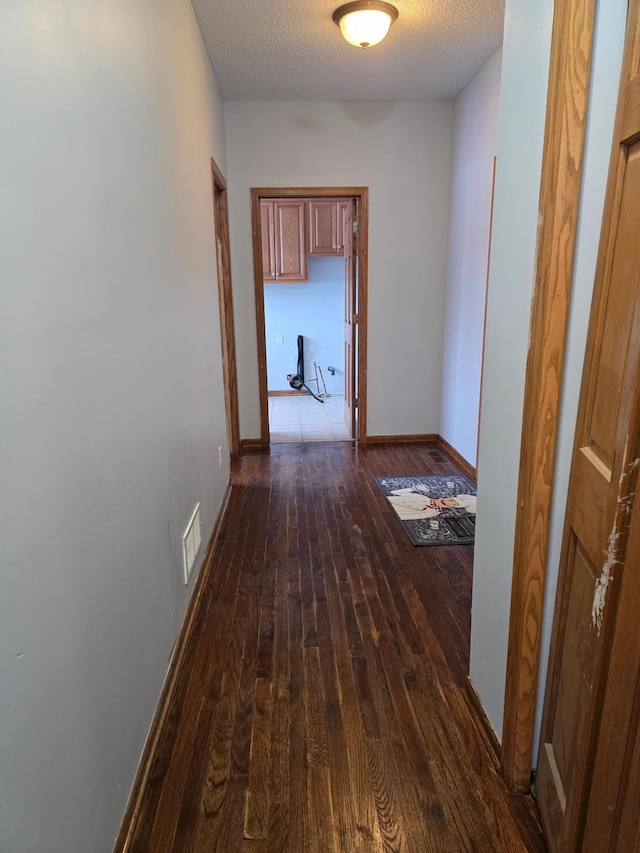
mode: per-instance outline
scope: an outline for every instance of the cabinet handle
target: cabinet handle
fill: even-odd
[[[344,248],[343,244],[337,244],[339,245],[334,245],[333,249],[334,248],[336,250],[340,250]]]

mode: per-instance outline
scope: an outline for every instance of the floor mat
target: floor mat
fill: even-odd
[[[476,487],[465,475],[447,475],[443,476],[382,477],[375,478],[378,485],[397,515],[413,544],[419,546],[473,543],[475,534]]]

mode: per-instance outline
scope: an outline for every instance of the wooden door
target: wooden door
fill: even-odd
[[[261,235],[263,278],[264,281],[276,281],[275,253],[275,234],[274,207],[272,201],[262,201],[260,206],[261,224]]]
[[[215,161],[211,159],[214,209],[214,225],[216,240],[216,252],[218,276],[218,290],[221,334],[222,364],[223,371],[228,445],[231,457],[238,455],[240,447],[238,397],[237,390],[237,374],[230,253],[227,195],[226,182]]]
[[[307,280],[307,265],[305,231],[305,199],[274,200],[275,240],[275,262],[276,266],[275,277],[278,282],[301,282]]]
[[[356,435],[356,334],[357,321],[356,312],[357,301],[356,296],[356,280],[353,223],[353,206],[351,202],[344,215],[343,234],[345,278],[344,325],[344,408],[345,422],[354,438]]]
[[[639,707],[638,656],[640,652],[637,624],[640,596],[638,579],[640,510],[634,500],[640,450],[640,182],[640,30],[638,26],[638,0],[632,0],[612,159],[577,426],[539,752],[536,790],[548,844],[551,851],[637,851],[637,809],[633,826],[626,819],[630,803],[638,804],[640,778],[629,770],[639,762],[636,743]]]

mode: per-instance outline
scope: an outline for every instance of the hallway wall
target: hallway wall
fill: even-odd
[[[193,584],[183,585],[180,537],[197,501],[201,501],[203,542],[209,538],[227,484],[228,470],[218,468],[218,444],[226,450],[210,164],[210,155],[225,169],[221,98],[189,0],[113,0],[109,3],[78,0],[35,0],[0,5],[0,100],[2,104],[0,224],[2,283],[0,290],[0,396],[2,400],[0,520],[0,850],[16,853],[106,853],[112,849]]]
[[[497,148],[498,114],[502,49],[498,49],[456,98],[454,106],[446,303],[442,368],[442,393],[440,433],[473,467],[476,463],[476,453],[485,301],[490,228],[493,164]]]
[[[238,380],[241,438],[259,438],[260,432],[255,311],[249,187],[369,186],[370,190],[368,369],[368,434],[418,434],[438,432],[440,417],[442,338],[445,284],[452,118],[452,102],[389,101],[343,102],[264,102],[226,101],[224,106],[228,158],[229,204],[236,332],[238,343]]]

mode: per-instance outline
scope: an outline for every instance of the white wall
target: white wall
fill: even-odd
[[[183,585],[179,539],[196,501],[201,500],[205,543],[211,533],[229,475],[217,465],[218,444],[226,446],[209,155],[225,168],[221,99],[189,0],[93,0],[34,0],[0,5],[0,101],[2,105],[0,223],[2,286],[0,290],[0,396],[2,400],[0,526],[2,547],[0,613],[0,849],[14,853],[111,851],[192,587]]]
[[[476,453],[484,313],[490,228],[493,163],[497,147],[501,60],[501,48],[485,64],[456,98],[454,104],[446,305],[442,367],[442,395],[440,433],[472,466],[476,464]]]
[[[502,737],[503,711],[523,396],[538,221],[539,191],[553,2],[532,4],[525,0],[507,0],[501,88],[497,165],[478,471],[478,507],[472,611],[470,676],[498,736]],[[540,678],[540,701],[545,680],[549,637],[578,394],[581,377],[585,334],[591,297],[618,82],[626,1],[599,3],[588,131],[564,387],[561,415],[549,559]]]
[[[345,267],[343,257],[308,257],[308,281],[304,283],[264,283],[264,295],[268,390],[292,390],[286,376],[297,373],[297,336],[304,335],[304,372],[306,380],[315,379],[312,361],[316,361],[321,370],[329,394],[342,394],[344,390],[344,328],[343,315],[345,292]],[[327,368],[331,365],[336,368],[335,375],[331,375]],[[314,380],[310,385],[313,391],[317,390]],[[277,335],[282,335],[282,343],[277,343]],[[322,380],[319,391],[323,392]]]
[[[236,332],[241,436],[255,439],[260,433],[254,287],[253,280],[249,188],[253,186],[368,186],[370,190],[368,372],[368,434],[437,433],[440,419],[441,361],[447,238],[452,102],[225,102],[225,122],[228,157],[229,204]]]

